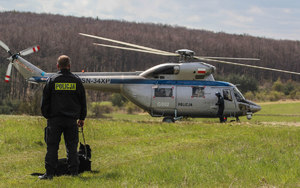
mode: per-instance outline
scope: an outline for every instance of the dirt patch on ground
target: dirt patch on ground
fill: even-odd
[[[260,124],[267,125],[273,125],[288,126],[295,126],[300,127],[300,122],[260,122]]]

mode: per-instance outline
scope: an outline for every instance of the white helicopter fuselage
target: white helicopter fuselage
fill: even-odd
[[[216,105],[217,101],[216,92],[220,92],[224,98],[225,104],[224,116],[231,117],[237,117],[247,115],[250,119],[252,114],[260,110],[260,106],[246,100],[234,85],[226,82],[215,81],[211,73],[214,71],[215,67],[198,62],[180,64],[176,63],[168,63],[159,65],[142,72],[122,72],[118,73],[104,72],[87,72],[73,73],[80,77],[85,88],[87,89],[116,92],[121,94],[138,106],[148,112],[151,116],[158,117],[164,116],[165,117],[217,117],[218,106]],[[36,76],[29,78],[29,81],[38,83],[46,81],[53,73],[48,73],[43,76]]]
[[[81,74],[78,74],[87,89],[96,89],[106,91],[118,92],[143,109],[153,116],[167,116],[176,117],[180,116],[193,117],[217,117],[218,106],[216,104],[218,99],[214,93],[219,92],[224,96],[225,106],[224,115],[228,117],[236,117],[245,115],[249,115],[260,110],[259,106],[244,99],[242,95],[235,86],[227,82],[213,81],[168,80],[146,79],[138,75],[134,76],[125,75],[119,76],[91,77],[87,77]]]

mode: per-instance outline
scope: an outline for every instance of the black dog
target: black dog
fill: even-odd
[[[79,161],[80,161],[78,173],[81,173],[85,171],[91,171],[91,160],[90,162],[91,156],[91,149],[89,145],[88,144],[84,145],[80,143],[80,147],[78,153]]]
[[[91,149],[89,145],[88,144],[84,145],[81,142],[80,145],[78,153],[79,162],[80,162],[79,166],[78,173],[81,173],[85,171],[91,171],[91,160],[90,162],[91,154]],[[55,176],[68,175],[70,175],[70,172],[68,168],[68,160],[67,158],[63,158],[58,160],[57,167],[55,174]]]
[[[81,142],[80,145],[78,153],[79,162],[80,162],[79,166],[78,173],[82,173],[85,171],[91,171],[91,160],[90,162],[91,156],[91,149],[89,145],[88,144],[84,145]],[[55,174],[55,176],[68,175],[70,175],[71,174],[68,168],[68,162],[67,158],[63,158],[58,160],[57,167]],[[35,176],[39,176],[44,174],[38,173],[33,173],[30,175]]]

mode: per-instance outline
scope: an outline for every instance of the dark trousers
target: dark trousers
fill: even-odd
[[[76,175],[78,172],[79,161],[77,152],[78,140],[78,131],[77,122],[75,119],[60,117],[58,118],[54,118],[48,119],[47,123],[47,127],[45,129],[45,141],[47,145],[47,153],[45,159],[45,166],[47,174],[54,175],[57,166],[59,145],[61,138],[62,133],[64,134],[64,138],[66,147],[68,161],[69,169],[71,174]]]
[[[217,114],[217,115],[219,118],[221,123],[225,122],[224,119],[223,113],[224,109],[225,108],[220,107],[222,108],[219,107]]]

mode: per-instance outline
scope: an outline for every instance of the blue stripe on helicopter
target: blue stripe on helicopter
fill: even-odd
[[[168,85],[195,85],[214,86],[231,86],[229,83],[220,81],[201,81],[183,80],[152,80],[134,79],[111,79],[110,83],[113,84],[149,84]]]
[[[231,84],[227,82],[217,81],[201,81],[183,80],[155,80],[137,79],[110,79],[110,81],[108,82],[104,82],[104,84],[147,84],[167,85],[192,85],[211,86],[231,86]],[[48,77],[31,77],[33,78],[35,82],[44,82],[46,81]],[[92,81],[88,83],[95,83]]]

